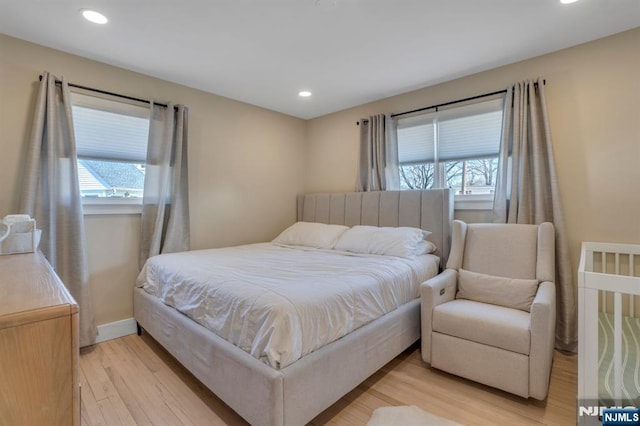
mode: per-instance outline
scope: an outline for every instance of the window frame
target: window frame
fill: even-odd
[[[445,109],[447,110],[435,111],[412,115],[407,117],[422,121],[418,117],[424,116],[426,122],[429,115],[435,115],[432,119],[434,136],[433,144],[434,156],[433,162],[429,161],[424,162],[418,161],[399,163],[399,167],[423,164],[434,164],[434,175],[432,189],[446,188],[446,173],[445,166],[448,160],[442,161],[439,160],[439,153],[438,120],[441,119],[437,112],[446,111],[450,111],[467,106],[500,100],[504,101],[503,95],[495,95],[483,99],[479,101],[468,102]],[[454,206],[455,210],[491,210],[493,207],[494,193],[486,194],[454,194]],[[459,161],[470,161],[481,158],[471,158],[468,160],[456,160]],[[484,158],[499,158],[499,152],[495,157],[493,156]]]
[[[78,88],[71,88],[71,106],[90,108],[131,116],[150,119],[151,113],[149,104],[113,96],[94,92]],[[143,197],[133,197],[129,198],[121,197],[93,197],[81,196],[83,215],[142,214]],[[97,157],[82,157],[77,156],[76,161],[85,160],[109,161],[108,159]],[[148,114],[142,113],[142,109],[148,110]],[[132,163],[138,164],[139,162],[132,159]]]
[[[143,205],[142,198],[110,198],[106,197],[102,198],[87,197],[83,197],[82,200],[83,211],[84,215],[94,215],[129,214],[141,214]]]

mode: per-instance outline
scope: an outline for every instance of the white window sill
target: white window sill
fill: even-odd
[[[489,194],[485,195],[454,195],[454,210],[491,210],[493,207],[493,194]]]
[[[116,198],[84,198],[82,201],[84,215],[103,215],[126,214],[140,214],[142,211],[142,198],[136,198],[118,199]]]

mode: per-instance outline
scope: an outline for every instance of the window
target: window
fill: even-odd
[[[146,157],[149,126],[149,108],[81,94],[72,93],[72,108],[78,160],[78,170],[81,194],[85,203],[130,203],[139,204],[143,195]]]
[[[410,117],[398,119],[397,130],[400,179],[401,189],[423,189],[447,187],[453,189],[457,199],[461,196],[488,195],[494,192],[501,135],[503,99],[491,100]]]

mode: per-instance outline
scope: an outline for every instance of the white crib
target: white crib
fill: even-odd
[[[579,313],[578,382],[578,404],[596,404],[602,406],[640,406],[640,296],[640,245],[584,242],[582,246],[578,275]]]

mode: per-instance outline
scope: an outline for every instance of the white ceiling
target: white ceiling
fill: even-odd
[[[640,0],[583,0],[566,6],[557,0],[129,0],[0,0],[0,32],[47,46],[302,118],[311,118],[546,53],[640,26]],[[85,21],[77,10],[81,8],[92,8],[102,12],[111,20],[101,27]],[[296,96],[301,89],[312,90],[313,96],[307,99]]]

